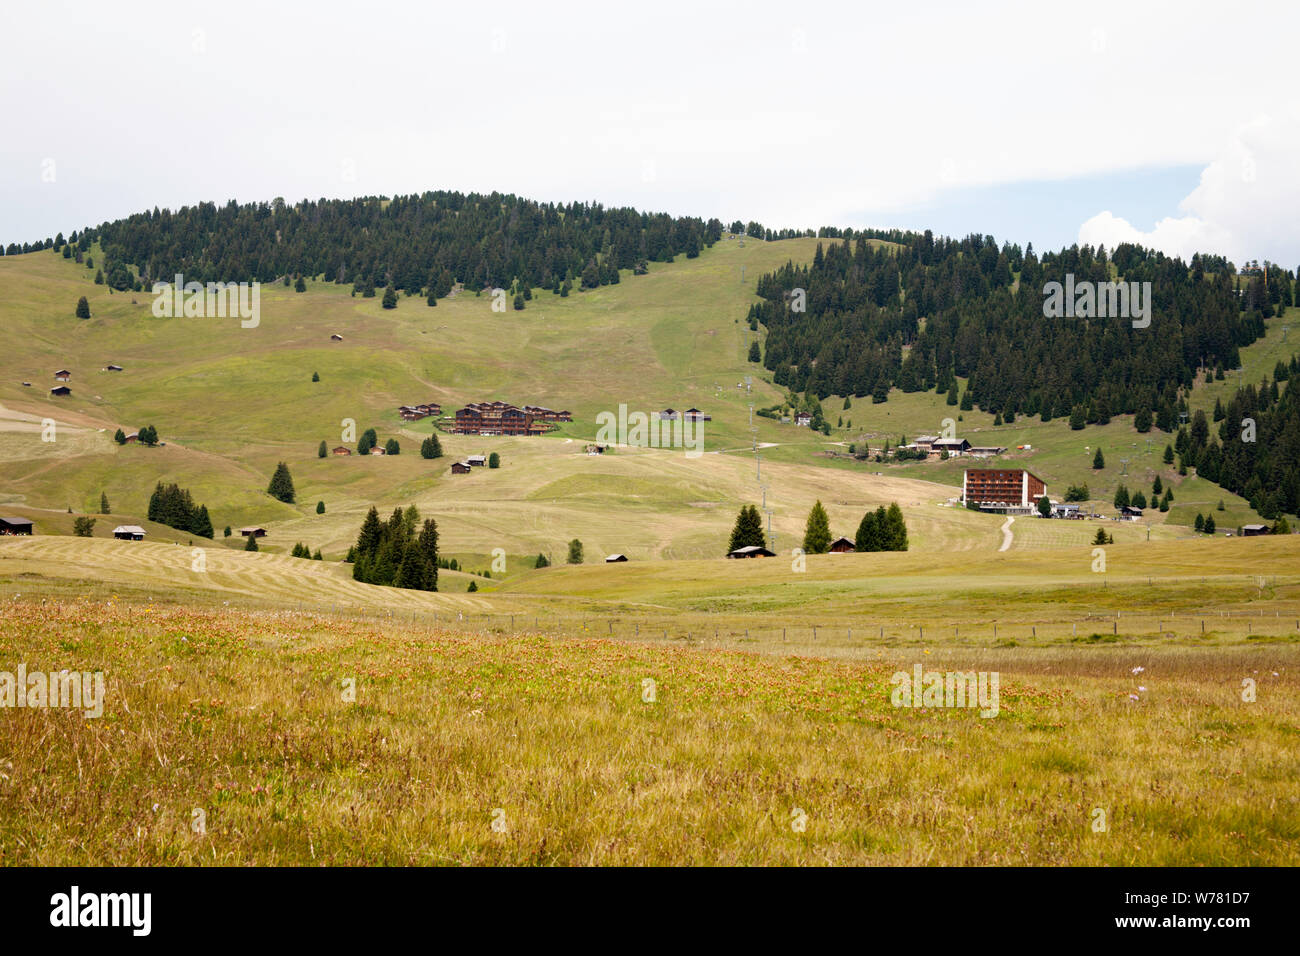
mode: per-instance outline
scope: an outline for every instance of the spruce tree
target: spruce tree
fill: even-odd
[[[386,289],[382,301],[382,307],[385,309],[395,309],[398,301],[396,291],[391,283]]]
[[[105,492],[101,492],[100,513],[105,515],[110,514],[109,502]]]
[[[881,543],[881,530],[878,526],[875,512],[867,511],[864,515],[858,527],[855,537],[855,551],[860,552],[873,552],[882,550]]]
[[[244,550],[248,552],[255,552],[259,551],[256,536],[255,534],[250,533],[247,538],[246,544]]]
[[[883,536],[886,550],[895,551],[907,551],[909,546],[908,536],[905,521],[901,509],[896,502],[892,502],[885,515],[885,531]]]
[[[328,453],[327,445],[326,441],[322,440],[319,445],[318,450],[318,457],[323,458],[327,457]]]
[[[284,462],[280,462],[277,467],[268,487],[268,493],[280,501],[287,503],[295,503],[295,492],[291,476],[288,467]]]
[[[819,499],[812,508],[807,518],[803,546],[804,552],[808,554],[822,554],[828,552],[831,538],[828,515]]]
[[[1096,452],[1093,459],[1092,468],[1095,470],[1100,470],[1105,468],[1105,459],[1101,448],[1099,447]]]
[[[741,548],[753,546],[766,547],[766,541],[762,526],[762,522],[757,507],[753,505],[748,505],[741,508],[729,542],[728,553],[732,552]]]
[[[584,559],[582,542],[576,538],[569,541],[567,563],[573,565],[578,564],[582,564]]]
[[[316,511],[317,514],[324,514],[326,510],[323,500],[317,502]]]
[[[89,319],[91,315],[87,298],[83,296],[79,298],[76,307],[75,314],[78,319]]]

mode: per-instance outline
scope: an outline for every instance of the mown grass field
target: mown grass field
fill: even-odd
[[[101,670],[108,682],[103,716],[93,720],[65,710],[17,709],[0,712],[0,860],[7,864],[184,864],[656,864],[1295,865],[1300,827],[1296,793],[1298,702],[1294,647],[1187,649],[1156,655],[1145,649],[1023,651],[1000,659],[892,650],[871,661],[827,661],[569,637],[460,635],[424,625],[348,621],[327,616],[27,598],[4,601],[0,647],[32,668]],[[892,707],[890,676],[919,662],[927,669],[998,669],[999,713],[987,720],[971,709]],[[1255,701],[1243,701],[1241,681],[1255,675]]]

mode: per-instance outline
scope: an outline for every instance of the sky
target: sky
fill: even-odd
[[[0,242],[33,241],[158,206],[405,193],[436,189],[510,192],[545,201],[585,201],[800,229],[825,225],[925,229],[957,236],[978,232],[1042,249],[1133,240],[1186,258],[1196,251],[1300,266],[1300,96],[1293,63],[1300,44],[1300,3],[1272,3],[890,3],[659,2],[654,4],[474,2],[164,3],[8,5],[0,38]]]

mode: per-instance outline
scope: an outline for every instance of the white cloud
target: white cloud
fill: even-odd
[[[1147,232],[1106,210],[1085,221],[1079,229],[1080,244],[1103,244],[1112,249],[1121,242],[1134,242],[1188,260],[1195,251],[1221,254],[1240,265],[1244,260],[1268,258],[1292,269],[1300,259],[1300,178],[1296,174],[1297,159],[1300,155],[1300,116],[1278,117],[1263,115],[1238,128],[1215,159],[1202,172],[1198,186],[1178,204],[1182,216],[1162,218]]]

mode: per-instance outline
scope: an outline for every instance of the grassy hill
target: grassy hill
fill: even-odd
[[[1159,463],[1167,435],[1138,436],[1128,418],[1073,433],[1065,422],[1024,419],[999,428],[979,410],[962,413],[931,393],[893,394],[887,403],[824,401],[828,420],[845,422],[828,437],[761,417],[749,413],[784,397],[745,356],[750,334],[743,320],[757,275],[788,260],[810,260],[816,240],[768,242],[724,240],[696,259],[652,266],[649,274],[567,298],[539,291],[523,311],[492,312],[490,297],[462,293],[430,309],[421,298],[402,298],[394,311],[333,284],[311,283],[305,294],[280,285],[263,286],[260,324],[245,330],[235,318],[154,318],[151,293],[114,293],[92,282],[93,272],[49,252],[0,258],[0,443],[6,470],[0,508],[96,511],[102,490],[123,515],[142,515],[155,481],[178,482],[209,508],[216,529],[258,522],[272,529],[264,548],[284,552],[297,540],[341,558],[370,504],[385,510],[410,503],[439,520],[444,552],[471,566],[486,567],[494,548],[506,551],[511,574],[541,551],[559,559],[569,538],[583,539],[590,559],[618,550],[636,559],[718,556],[739,504],[767,499],[779,548],[798,544],[807,508],[819,497],[830,511],[834,533],[852,535],[864,509],[896,499],[905,508],[916,551],[994,549],[1001,543],[998,519],[938,506],[955,493],[965,461],[880,465],[850,460],[846,445],[937,432],[950,416],[960,437],[1012,448],[1003,461],[1035,470],[1058,498],[1068,484],[1088,482],[1096,501],[1108,502],[1118,481],[1148,492],[1155,473],[1176,489],[1169,518],[1151,512],[1154,536],[1182,535],[1195,514],[1226,504],[1215,520],[1225,529],[1255,518],[1244,501]],[[467,401],[496,399],[571,409],[576,421],[541,439],[488,439],[442,435],[446,458],[429,463],[416,453],[432,422],[401,423],[397,405],[436,400],[450,410]],[[647,412],[695,405],[712,414],[700,459],[669,450],[621,449],[600,457],[583,455],[583,443],[596,437],[596,415],[622,405]],[[400,441],[403,455],[383,458],[316,458],[317,445],[342,443],[345,419]],[[1077,529],[1020,523],[1013,548],[1074,544]],[[491,450],[502,454],[502,469],[451,477],[447,465],[457,457]],[[1247,372],[1269,368],[1288,346],[1273,327],[1267,340],[1245,351]],[[264,492],[278,461],[290,464],[299,502],[285,505]],[[115,446],[112,433],[156,425],[166,447]],[[50,398],[53,370],[72,369],[71,397]],[[92,319],[77,320],[72,311],[81,294],[90,300]],[[1098,474],[1089,467],[1097,445],[1106,452],[1107,468]],[[58,423],[54,443],[39,440],[45,417]],[[764,443],[760,466],[749,451],[752,441]],[[179,534],[160,530],[155,540],[175,540]]]

